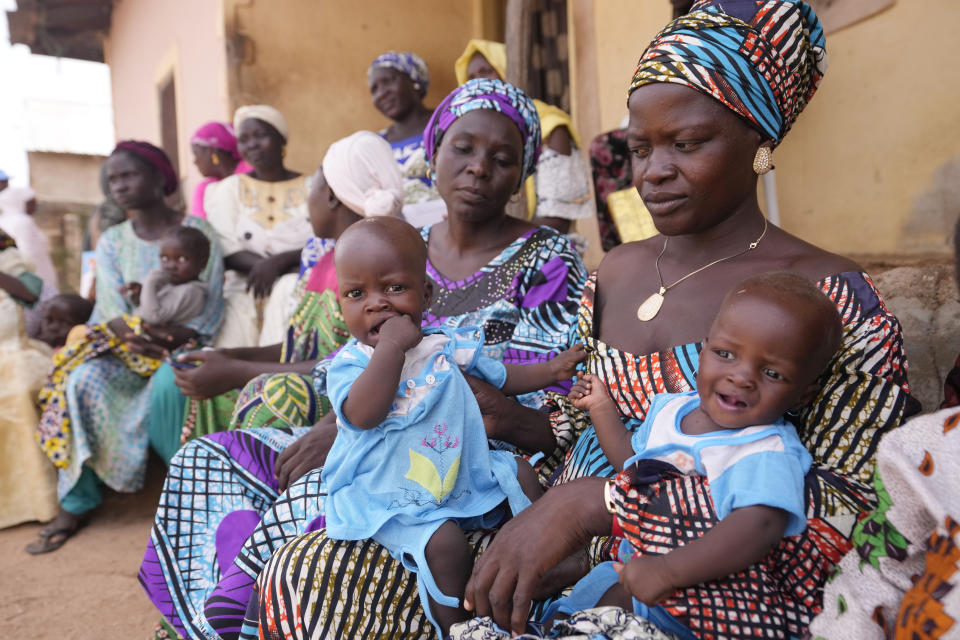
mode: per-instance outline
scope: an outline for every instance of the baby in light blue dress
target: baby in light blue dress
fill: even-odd
[[[582,346],[566,351],[547,363],[507,366],[482,354],[484,332],[478,327],[421,329],[421,316],[432,294],[425,271],[427,251],[421,236],[413,227],[396,218],[369,218],[352,225],[337,242],[335,257],[341,311],[353,337],[332,361],[327,376],[328,397],[337,416],[338,434],[322,473],[327,488],[326,525],[330,538],[348,540],[375,539],[417,575],[421,599],[430,618],[444,637],[452,623],[469,618],[460,603],[472,566],[472,555],[463,530],[492,528],[542,493],[532,466],[508,452],[489,449],[480,411],[464,372],[494,385],[510,395],[531,392],[572,377],[584,354]]]

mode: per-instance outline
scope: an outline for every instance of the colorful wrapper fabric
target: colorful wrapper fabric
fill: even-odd
[[[71,430],[66,391],[68,374],[85,362],[110,352],[121,360],[130,370],[144,377],[151,377],[162,361],[131,352],[124,341],[114,333],[106,322],[88,328],[85,339],[66,346],[54,354],[52,367],[47,380],[40,392],[38,400],[42,412],[36,436],[37,442],[43,451],[58,468],[65,469],[69,466],[69,445]],[[142,322],[140,318],[124,314],[123,318],[135,333],[141,332]]]
[[[369,67],[367,73],[368,84],[370,83],[373,72],[381,68],[387,68],[396,70],[408,76],[412,82],[420,85],[420,95],[424,96],[427,92],[430,81],[429,70],[424,60],[419,56],[411,52],[387,51],[376,58]]]
[[[227,123],[211,121],[198,128],[191,138],[191,144],[213,148],[225,151],[238,160],[240,157],[237,146],[237,142],[233,127]]]
[[[540,152],[541,140],[540,121],[533,100],[522,91],[511,84],[498,80],[478,78],[470,81],[452,91],[436,108],[424,131],[424,142],[430,178],[435,181],[436,173],[434,160],[444,134],[450,126],[465,114],[478,109],[493,110],[509,117],[518,128],[524,143],[521,182],[534,173]]]
[[[167,155],[163,150],[148,142],[133,140],[124,140],[117,144],[111,155],[121,151],[131,153],[157,170],[163,179],[163,195],[170,195],[178,189],[178,177]]]
[[[656,82],[686,85],[712,96],[776,143],[780,142],[816,90],[827,67],[824,32],[816,15],[809,5],[799,0],[699,0],[689,13],[673,21],[656,36],[641,57],[629,89],[631,95],[637,88]]]

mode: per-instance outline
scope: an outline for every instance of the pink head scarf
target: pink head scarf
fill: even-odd
[[[230,124],[215,121],[211,121],[200,127],[193,135],[191,139],[191,144],[195,144],[201,146],[214,148],[225,151],[235,158],[239,160],[240,156],[238,152],[236,136],[232,127]]]

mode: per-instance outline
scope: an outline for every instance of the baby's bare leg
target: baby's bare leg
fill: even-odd
[[[472,571],[472,562],[471,551],[463,532],[453,521],[447,521],[435,532],[426,545],[425,552],[427,563],[436,584],[442,593],[463,600],[466,583]],[[435,619],[441,628],[444,636],[448,635],[451,624],[469,619],[470,615],[461,607],[457,608],[441,606],[430,597],[430,607]]]

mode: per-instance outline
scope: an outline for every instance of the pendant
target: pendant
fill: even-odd
[[[638,307],[637,314],[637,318],[641,321],[645,322],[654,318],[659,311],[663,303],[664,299],[665,288],[661,286],[658,292],[652,294]]]

